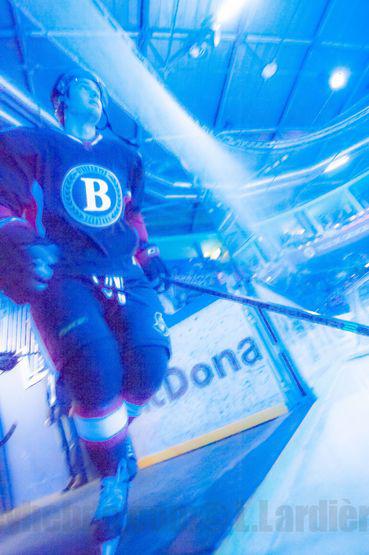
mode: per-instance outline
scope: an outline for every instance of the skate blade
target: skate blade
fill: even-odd
[[[113,555],[117,553],[118,546],[120,541],[120,537],[118,537],[111,540],[105,542],[100,545],[100,554],[103,555]]]

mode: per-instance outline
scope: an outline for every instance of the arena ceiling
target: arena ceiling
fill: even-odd
[[[106,17],[111,17],[134,41],[142,56],[148,60],[158,77],[194,118],[245,158],[256,180],[309,168],[363,139],[366,135],[367,114],[366,110],[369,82],[369,37],[367,29],[369,4],[364,0],[239,0],[235,3],[229,0],[103,0],[100,4]],[[16,122],[40,124],[40,113],[28,99],[50,114],[49,91],[57,76],[71,66],[70,56],[55,45],[54,37],[73,34],[77,42],[85,36],[77,22],[73,29],[60,26],[42,30],[19,9],[19,3],[33,5],[25,0],[0,0],[0,125],[3,130]],[[214,229],[214,212],[209,212],[210,201],[200,184],[164,149],[120,108],[112,102],[110,110],[111,119],[117,132],[139,142],[145,158],[148,174],[148,200],[145,210],[152,232],[159,235],[200,232]],[[298,202],[303,202],[332,189],[348,179],[353,170],[352,165],[337,177],[320,179],[298,195]],[[285,181],[273,203],[283,209],[296,205],[296,194],[291,182]],[[333,90],[328,81],[333,71],[342,68],[347,71],[347,85]],[[367,155],[355,159],[355,172],[365,171]],[[233,17],[221,11],[227,2],[240,7]],[[91,29],[88,39],[99,33],[99,29]],[[63,0],[54,0],[51,7]]]

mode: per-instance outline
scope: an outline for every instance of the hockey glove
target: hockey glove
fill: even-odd
[[[56,248],[38,236],[27,221],[16,218],[12,218],[7,221],[0,222],[0,289],[17,304],[24,304],[30,301],[37,293],[46,289],[47,285],[53,274],[52,266],[57,262]]]
[[[164,292],[168,287],[166,280],[170,274],[165,264],[161,258],[159,249],[156,245],[147,243],[141,243],[139,250],[136,253],[135,257],[143,270],[146,276],[158,292]]]

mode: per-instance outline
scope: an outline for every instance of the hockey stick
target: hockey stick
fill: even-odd
[[[167,277],[165,279],[166,283],[202,293],[207,295],[211,295],[219,298],[232,301],[244,305],[253,307],[259,310],[265,310],[322,325],[360,335],[369,336],[369,326],[362,324],[333,317],[324,316],[317,313],[303,309],[275,303],[264,301],[250,297],[231,294],[187,283],[185,281],[174,279]]]

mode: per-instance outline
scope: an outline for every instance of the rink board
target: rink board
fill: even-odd
[[[252,325],[244,308],[221,299],[170,329],[173,351],[169,370],[161,388],[131,427],[141,467],[145,467],[171,458],[253,427],[287,413],[284,396],[280,388],[273,365],[261,339]]]
[[[144,456],[139,459],[139,467],[144,468],[184,454],[188,452],[231,436],[274,419],[289,412],[283,403],[274,407],[262,411],[238,421],[193,439],[189,440],[160,452]]]

